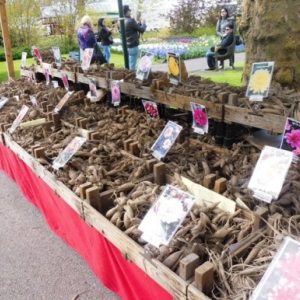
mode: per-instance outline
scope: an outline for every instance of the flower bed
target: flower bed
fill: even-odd
[[[182,37],[170,38],[162,38],[164,39],[153,38],[144,43],[139,45],[139,50],[145,50],[149,52],[154,54],[155,60],[162,61],[166,61],[166,57],[168,52],[178,53],[182,59],[188,59],[200,57],[204,57],[208,49],[220,42],[219,38],[217,36],[213,36],[203,36],[199,38]],[[122,45],[120,44],[118,45],[116,44],[112,46],[112,50],[118,53],[122,53]],[[241,46],[236,46],[236,51],[240,52],[244,51],[244,45],[239,45]]]

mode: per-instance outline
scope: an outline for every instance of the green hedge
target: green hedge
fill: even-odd
[[[29,47],[15,47],[17,48],[13,48],[12,51],[13,60],[21,59],[22,55],[22,52],[27,52],[27,57],[30,58],[32,57],[31,50],[31,48]],[[5,54],[5,52],[4,47],[0,47],[0,61],[6,61]]]

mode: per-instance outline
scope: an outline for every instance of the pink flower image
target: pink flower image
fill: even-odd
[[[194,110],[194,118],[197,125],[203,126],[207,124],[208,120],[207,115],[200,109],[198,108]]]
[[[143,56],[140,60],[139,66],[140,70],[144,73],[148,72],[151,66],[151,58],[149,56],[145,55],[146,56]]]
[[[287,133],[285,137],[286,141],[286,142],[290,144],[292,148],[300,148],[300,130],[293,130],[289,133]]]
[[[149,103],[148,103],[146,104],[145,105],[145,109],[148,115],[152,117],[157,118],[158,116],[158,112],[157,108],[153,105]]]
[[[170,148],[171,144],[171,140],[170,139],[166,139],[164,142],[162,147],[165,149],[166,149]]]
[[[173,132],[173,128],[172,127],[168,127],[165,132],[164,135],[164,137],[168,137],[172,136]]]
[[[288,131],[291,129],[291,124],[288,122],[286,122],[285,130]]]
[[[120,96],[120,91],[118,86],[116,85],[112,87],[112,92],[111,90],[112,94],[112,100],[115,101],[119,100]]]

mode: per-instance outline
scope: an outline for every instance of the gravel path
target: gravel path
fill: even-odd
[[[0,300],[39,300],[43,299],[50,300],[98,300],[105,299],[118,300],[120,298],[102,285],[100,281],[94,274],[85,261],[72,249],[53,233],[48,227],[39,210],[25,199],[16,184],[0,170],[0,199],[1,203],[0,208]]]

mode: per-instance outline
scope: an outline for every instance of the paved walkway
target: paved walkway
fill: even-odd
[[[119,300],[120,298],[109,290],[105,288],[86,263],[79,255],[59,238],[50,230],[38,209],[24,198],[16,184],[0,170],[0,286],[0,299],[5,300],[97,300]]]
[[[205,71],[206,68],[208,68],[205,57],[200,58],[184,60],[187,70],[189,74],[193,73],[194,74],[198,72],[200,73],[205,72],[208,74],[213,71]],[[167,63],[163,64],[152,65],[152,71],[161,71],[166,72],[167,70]],[[243,62],[245,59],[245,52],[235,53],[235,62]],[[226,68],[229,68],[229,60],[225,60],[225,67],[224,71],[226,71]]]

